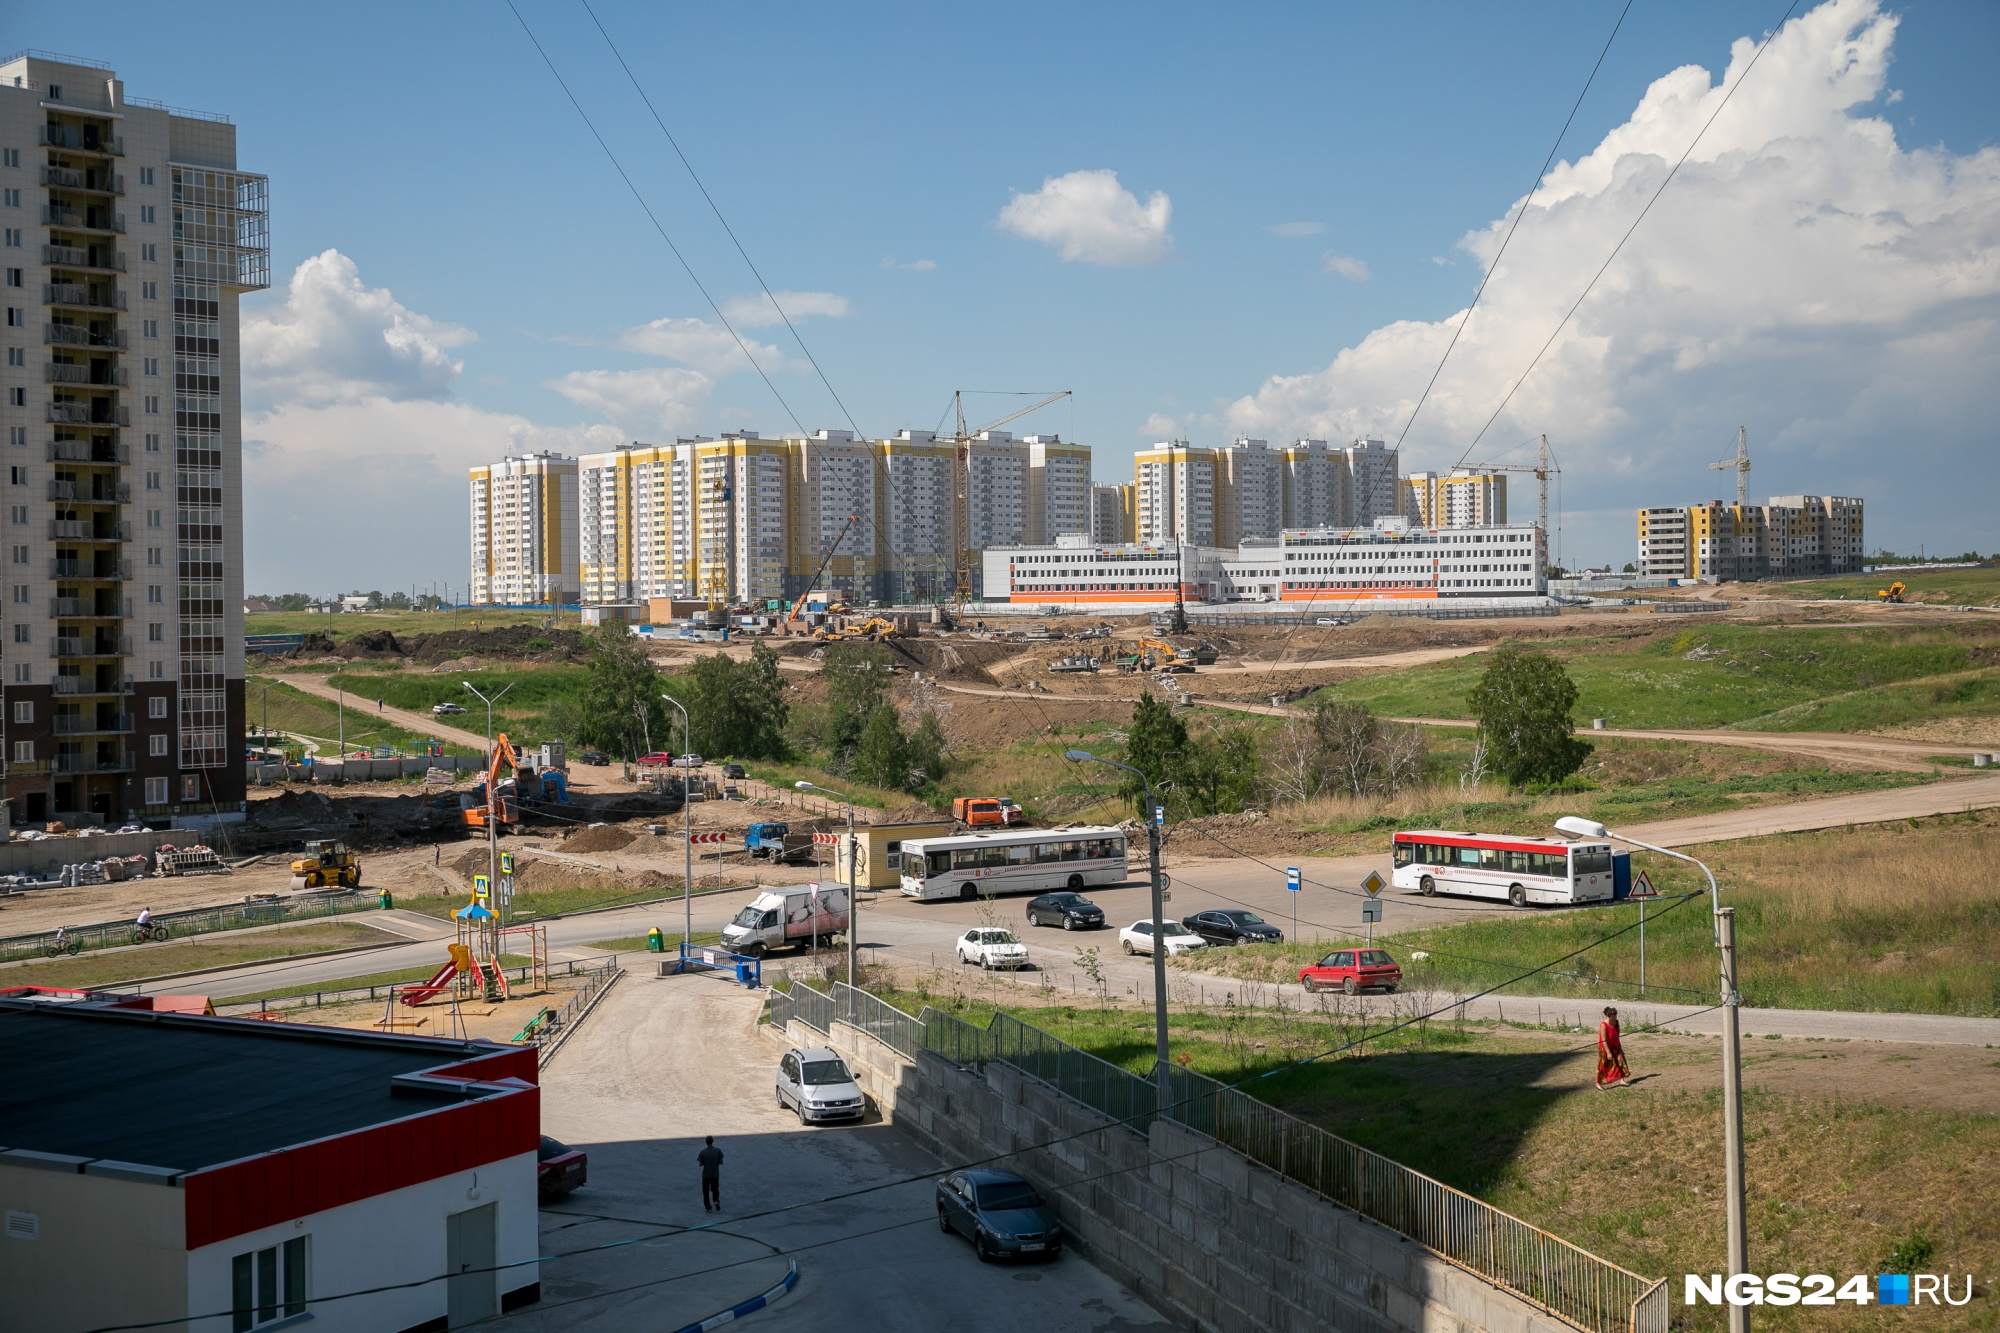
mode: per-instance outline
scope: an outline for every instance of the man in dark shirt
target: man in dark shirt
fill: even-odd
[[[724,1159],[724,1153],[714,1146],[713,1136],[705,1136],[705,1146],[696,1157],[701,1169],[701,1185],[704,1211],[720,1211],[719,1188],[719,1169]]]

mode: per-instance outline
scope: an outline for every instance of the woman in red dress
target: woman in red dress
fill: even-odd
[[[1630,1073],[1622,1046],[1620,1027],[1616,1009],[1606,1006],[1598,1035],[1598,1062],[1595,1085],[1600,1089],[1622,1083],[1629,1083]]]

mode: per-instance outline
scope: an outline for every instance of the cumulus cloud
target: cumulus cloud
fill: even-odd
[[[469,329],[414,313],[396,301],[387,289],[364,286],[354,261],[332,248],[301,263],[292,276],[283,305],[247,314],[242,327],[242,363],[253,408],[280,402],[330,404],[379,397],[395,400],[440,398],[447,395],[464,367],[448,350],[477,340]]]
[[[846,297],[826,292],[780,290],[773,294],[783,310],[794,322],[810,317],[843,318],[849,313],[849,303]],[[723,304],[723,312],[730,322],[740,327],[763,327],[782,324],[783,320],[769,298],[760,292],[753,295],[740,296]]]
[[[1319,234],[1325,231],[1324,223],[1315,221],[1295,221],[1269,225],[1264,229],[1270,234],[1281,237],[1292,238],[1306,237]]]
[[[580,406],[608,418],[632,432],[665,436],[692,431],[704,421],[715,380],[700,370],[677,367],[658,367],[623,371],[591,370],[572,372],[549,382],[548,386]]]
[[[1149,415],[1141,427],[1139,433],[1146,438],[1154,440],[1167,440],[1181,438],[1181,426],[1175,417],[1162,413],[1156,412]]]
[[[1329,252],[1323,256],[1322,266],[1324,272],[1335,274],[1350,281],[1365,282],[1372,276],[1366,263],[1360,259]]]
[[[779,350],[773,345],[745,338],[742,345],[723,326],[699,319],[665,317],[622,332],[614,342],[618,348],[685,364],[716,378],[733,371],[750,369],[743,352],[746,348],[767,371],[777,369],[784,360]]]
[[[1897,21],[1874,0],[1831,0],[1788,23],[1479,448],[1493,454],[1545,429],[1559,445],[1571,500],[1621,505],[1706,498],[1718,486],[1704,464],[1724,454],[1738,424],[1748,425],[1763,487],[1871,496],[1871,539],[1899,504],[1912,522],[1937,503],[1921,476],[1926,463],[1991,489],[1996,466],[1985,399],[2000,339],[2000,149],[1905,148],[1870,106],[1883,97]],[[1408,468],[1454,463],[1754,55],[1753,39],[1736,40],[1722,78],[1690,65],[1658,77],[1628,117],[1582,158],[1556,165],[1537,194],[1462,238],[1459,249],[1489,267],[1515,210],[1529,210],[1406,445]],[[1229,408],[1230,425],[1253,434],[1341,436],[1400,431],[1463,312],[1432,322],[1404,320],[1376,329],[1317,371],[1274,375]],[[1604,553],[1631,545],[1621,532]]]
[[[1155,191],[1142,203],[1120,184],[1115,170],[1082,170],[1045,179],[1040,190],[1025,194],[1016,192],[995,221],[1003,230],[1056,248],[1064,261],[1113,266],[1138,266],[1160,262],[1172,252],[1173,238],[1168,230],[1173,206],[1165,191]]]

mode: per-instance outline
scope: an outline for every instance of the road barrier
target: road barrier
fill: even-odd
[[[835,982],[827,993],[799,985],[771,996],[771,1021],[781,1026],[792,1017],[828,1034],[835,1019],[863,1029],[914,1061],[924,1051],[975,1072],[988,1062],[1003,1062],[1143,1134],[1160,1116],[1210,1137],[1276,1173],[1421,1245],[1443,1259],[1480,1275],[1590,1333],[1666,1333],[1670,1319],[1667,1280],[1648,1280],[1489,1204],[1189,1069],[1167,1063],[1149,1080],[998,1011],[983,1028],[928,1006],[915,1018],[872,995]],[[1168,1105],[1159,1107],[1160,1070],[1170,1091]]]

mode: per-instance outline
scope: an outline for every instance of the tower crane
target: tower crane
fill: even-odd
[[[721,466],[708,486],[709,514],[703,524],[702,545],[707,547],[702,565],[702,589],[708,605],[708,621],[711,628],[721,623],[728,590],[728,560],[730,549],[730,529],[733,524],[733,489],[730,483],[730,458],[725,454],[718,457]]]
[[[953,609],[960,611],[971,596],[970,465],[970,446],[978,436],[1020,418],[1071,395],[1071,391],[1060,391],[1040,398],[1032,404],[971,430],[967,429],[961,391],[954,391],[953,404],[956,430],[951,442],[955,451],[954,474],[954,535],[956,547],[956,566]]]
[[[1561,470],[1553,458],[1546,434],[1540,435],[1536,462],[1532,464],[1510,464],[1494,462],[1470,466],[1461,466],[1453,470],[1461,475],[1488,472],[1520,472],[1534,475],[1538,483],[1538,525],[1542,531],[1545,544],[1550,541],[1549,515],[1549,479],[1551,475],[1559,477]]]
[[[1735,457],[1708,464],[1708,470],[1736,471],[1736,504],[1739,509],[1747,506],[1748,478],[1751,468],[1747,447],[1747,433],[1740,425]]]

